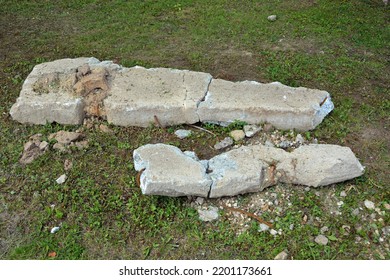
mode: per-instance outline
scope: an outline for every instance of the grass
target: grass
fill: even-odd
[[[0,259],[47,259],[52,251],[60,259],[270,259],[286,248],[294,259],[390,259],[389,249],[376,233],[389,223],[389,212],[375,221],[369,217],[377,212],[363,208],[359,217],[351,215],[352,210],[361,207],[365,199],[372,200],[383,212],[385,203],[390,203],[389,180],[389,70],[390,30],[388,10],[380,0],[266,1],[190,1],[103,1],[95,0],[73,1],[12,1],[0,0],[0,144]],[[24,144],[31,135],[41,133],[46,137],[51,133],[64,129],[74,131],[80,127],[54,124],[31,126],[15,123],[7,113],[19,94],[23,81],[36,64],[57,59],[93,55],[101,60],[113,60],[125,66],[167,67],[207,72],[216,77],[231,80],[279,81],[288,85],[318,88],[329,91],[336,106],[334,110],[316,130],[305,135],[323,142],[350,146],[366,167],[365,175],[352,181],[320,189],[320,198],[312,192],[305,193],[301,187],[284,186],[291,194],[292,202],[280,214],[264,213],[264,219],[275,220],[276,229],[282,229],[284,235],[277,237],[258,232],[258,224],[251,222],[248,230],[238,237],[226,213],[216,222],[206,223],[199,221],[197,213],[185,198],[151,197],[142,195],[135,182],[135,173],[132,163],[132,151],[143,144],[163,142],[173,144],[182,149],[195,150],[200,158],[211,158],[216,152],[211,148],[218,139],[207,133],[196,130],[190,138],[180,141],[173,135],[175,129],[110,127],[114,133],[107,134],[93,128],[85,132],[90,148],[83,150],[72,150],[70,154],[51,151],[23,168],[18,162]],[[342,216],[331,215],[323,197],[331,198],[346,189],[350,189],[342,207]],[[238,122],[227,129],[210,125],[204,126],[222,139],[233,129],[241,128],[243,124]],[[322,225],[328,225],[329,244],[324,247],[315,243],[313,237],[319,234]],[[62,173],[65,159],[72,160],[73,166],[64,185],[57,185],[55,181]],[[302,225],[302,216],[305,212],[310,217],[318,217],[322,222]],[[61,230],[55,234],[49,234],[51,228],[61,224]],[[279,18],[274,22],[269,22],[266,17],[275,13]],[[349,235],[345,235],[344,224],[351,227]],[[251,196],[242,196],[244,206]],[[356,237],[363,239],[360,243],[355,243]],[[274,186],[269,192],[279,192]]]

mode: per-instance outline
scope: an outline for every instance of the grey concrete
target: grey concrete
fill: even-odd
[[[251,147],[240,147],[240,148],[229,151],[214,157],[210,159],[208,168],[210,177],[213,183],[212,183],[209,197],[213,198],[225,196],[233,196],[244,193],[255,192],[261,191],[267,186],[264,182],[266,178],[267,170],[268,165],[255,156]]]
[[[86,64],[92,69],[101,68],[108,69],[108,71],[113,71],[121,67],[110,62],[101,62],[95,58],[77,58],[75,59],[63,59],[41,64],[35,66],[24,82],[20,95],[15,103],[11,108],[10,113],[13,119],[21,123],[44,124],[54,122],[62,124],[82,124],[83,120],[85,116],[86,98],[82,96],[77,95],[73,87],[77,84],[77,69]]]
[[[208,86],[212,78],[210,74],[183,70],[176,70],[164,68],[146,69],[142,67],[135,67],[128,69],[124,69],[118,73],[112,85],[111,92],[104,102],[107,115],[107,120],[113,124],[125,126],[137,126],[146,127],[155,122],[156,117],[159,123],[164,126],[174,125],[186,123],[191,124],[199,121],[199,117],[197,113],[197,107],[206,94]]]
[[[296,149],[290,154],[290,158],[278,164],[276,168],[282,175],[280,181],[288,183],[310,186],[314,187],[323,186],[345,181],[360,176],[364,173],[364,168],[360,163],[350,148],[335,145],[317,144],[303,145]]]
[[[198,112],[201,122],[220,122],[231,123],[237,120],[245,121],[250,124],[269,123],[280,129],[296,129],[302,131],[314,129],[334,107],[328,92],[300,87],[298,88],[289,87],[277,82],[267,84],[263,84],[252,81],[236,82],[236,83],[219,79],[213,79],[210,86],[204,102],[199,105]]]
[[[214,198],[261,191],[265,188],[281,182],[315,187],[329,185],[354,178],[363,174],[364,168],[349,148],[333,145],[325,145],[313,144],[305,146],[301,146],[290,153],[281,149],[262,145],[245,146],[222,153],[208,160],[199,160],[194,152],[182,152],[176,147],[163,144],[149,144],[134,150],[134,166],[137,171],[143,170],[140,177],[140,186],[144,194],[175,196],[197,196]]]
[[[206,174],[206,169],[200,162],[185,154],[176,147],[163,144],[148,144],[133,151],[134,165],[136,170],[142,172],[140,178],[140,186],[143,194],[152,195],[177,196],[183,196],[192,195],[196,196],[207,197],[211,185],[211,181]]]
[[[219,79],[214,79],[207,73],[161,68],[146,69],[141,67],[124,68],[109,61],[101,62],[95,58],[77,58],[75,59],[64,59],[37,65],[24,82],[20,95],[10,112],[13,119],[22,123],[42,124],[53,122],[64,124],[81,124],[86,116],[95,116],[105,118],[112,124],[124,126],[137,126],[146,127],[152,124],[167,126],[186,123],[209,122],[227,125],[237,119],[252,124],[266,122],[282,129],[310,130],[316,127],[334,107],[328,92],[313,89],[288,87],[278,83],[263,84],[247,81],[235,83]]]

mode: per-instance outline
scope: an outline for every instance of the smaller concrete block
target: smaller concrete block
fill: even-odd
[[[351,150],[350,148],[336,145],[318,144],[311,144],[309,145],[301,146],[293,151],[290,158],[278,164],[276,169],[284,175],[279,179],[283,182],[316,187],[323,186],[348,180],[361,176],[364,172],[364,168]]]
[[[254,156],[253,150],[249,147],[240,147],[240,148],[221,154],[209,160],[209,164],[208,168],[210,177],[213,181],[210,192],[210,198],[213,198],[227,196],[232,196],[244,193],[261,191],[265,187],[264,182],[268,165]]]
[[[203,197],[207,197],[210,188],[211,182],[206,173],[206,170],[203,164],[191,157],[185,154],[179,149],[173,146],[162,144],[148,144],[133,151],[134,165],[136,170],[139,171],[143,170],[140,179],[140,186],[143,194],[152,195],[160,195],[176,197],[177,196],[185,196],[190,195]]]

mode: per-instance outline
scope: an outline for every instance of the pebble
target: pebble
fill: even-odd
[[[324,246],[328,244],[328,238],[323,235],[318,235],[315,239],[314,241],[318,244],[323,245],[324,245]]]
[[[275,260],[287,260],[288,258],[288,254],[286,250],[283,250],[283,251],[276,255],[274,259]]]
[[[384,203],[384,206],[386,210],[390,210],[390,204],[386,203],[385,205]]]
[[[279,148],[286,149],[290,147],[291,145],[292,147],[292,143],[290,141],[284,140],[286,141],[281,141],[278,145]]]
[[[48,149],[49,145],[49,143],[45,141],[42,141],[39,145],[40,152],[41,151],[46,151]]]
[[[235,140],[233,141],[240,141],[244,139],[245,137],[245,132],[242,130],[234,130],[230,132],[230,136]]]
[[[202,197],[197,197],[195,201],[198,205],[202,205],[204,202],[204,198]]]
[[[245,135],[245,136],[249,138],[254,136],[257,132],[261,131],[261,127],[260,127],[256,125],[245,125],[243,128]]]
[[[344,203],[343,201],[338,201],[337,204],[340,208]]]
[[[365,199],[364,204],[367,209],[371,209],[369,210],[375,209],[375,205],[372,201],[366,200]]]
[[[290,224],[289,227],[290,230],[293,230],[294,228],[294,224]]]
[[[269,226],[265,224],[261,223],[259,226],[258,232],[260,232],[267,231],[269,228]]]
[[[271,15],[266,18],[270,21],[276,21],[277,17],[276,15]]]
[[[226,138],[214,145],[214,147],[216,150],[220,150],[228,147],[233,145],[233,139],[229,137],[226,137]]]
[[[53,227],[50,232],[53,234],[59,231],[60,229],[60,227]]]
[[[175,135],[180,139],[183,139],[188,137],[193,133],[191,132],[193,131],[189,130],[180,129],[175,131]]]
[[[326,226],[325,226],[321,228],[320,231],[322,234],[323,234],[329,230],[330,229]]]
[[[346,197],[347,195],[345,191],[341,191],[340,193],[340,197]]]
[[[270,232],[271,235],[276,236],[278,233],[279,232],[273,229],[271,229]]]
[[[65,183],[67,176],[64,174],[63,174],[55,181],[59,184],[61,184]]]
[[[305,189],[303,189],[307,192],[309,192],[310,191],[310,187],[305,187]]]
[[[203,221],[208,222],[216,220],[219,218],[218,209],[217,207],[210,206],[207,210],[198,209],[199,219]]]

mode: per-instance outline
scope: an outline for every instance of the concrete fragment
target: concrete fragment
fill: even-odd
[[[125,68],[117,74],[112,86],[111,92],[104,102],[107,115],[107,120],[111,123],[124,126],[136,126],[147,127],[157,118],[163,126],[175,125],[186,123],[191,124],[199,121],[199,117],[197,113],[197,107],[204,97],[207,91],[208,86],[212,78],[210,74],[183,70],[176,70],[164,68],[160,68],[146,69],[142,67]]]
[[[56,181],[57,183],[58,184],[62,184],[66,181],[67,177],[66,174],[62,174],[59,178],[58,177]]]
[[[140,186],[143,194],[152,195],[179,196],[185,196],[189,195],[196,196],[207,197],[211,185],[211,181],[207,175],[205,167],[201,163],[186,155],[176,147],[163,144],[148,144],[133,151],[134,165],[135,169],[141,173],[140,178]]]
[[[199,104],[198,112],[201,122],[226,122],[231,123],[237,120],[245,121],[249,124],[254,124],[267,122],[281,129],[295,129],[303,131],[314,129],[334,107],[328,92],[300,87],[298,88],[289,87],[277,82],[267,84],[263,84],[252,81],[236,82],[236,83],[219,79],[213,79],[210,84],[205,100]]]
[[[319,144],[311,144],[309,145],[301,146],[293,151],[290,155],[290,158],[279,163],[276,167],[277,170],[282,173],[281,182],[317,187],[319,186],[323,186],[348,180],[362,175],[364,171],[364,167],[360,163],[353,153],[349,148],[335,145]]]
[[[268,21],[272,21],[270,22],[275,21],[276,21],[277,17],[276,15],[271,15],[267,17]]]
[[[267,164],[260,160],[251,147],[240,147],[240,148],[232,150],[214,157],[209,160],[208,170],[212,183],[209,197],[212,198],[226,196],[233,196],[239,194],[251,192],[255,192],[263,190],[267,185],[265,181],[267,174]]]
[[[326,236],[322,235],[318,235],[315,239],[314,241],[318,244],[323,245],[323,246],[327,245],[329,240],[328,239]]]
[[[73,132],[65,131],[62,130],[55,133],[50,134],[48,138],[49,140],[53,139],[57,140],[58,143],[65,145],[67,145],[78,140],[82,137],[82,134],[77,132]]]
[[[374,202],[373,202],[369,200],[365,200],[364,203],[364,204],[366,208],[371,210],[375,209],[375,205]]]
[[[254,125],[245,125],[243,128],[245,135],[245,136],[249,138],[254,136],[257,132],[261,131],[262,128],[260,126]]]
[[[230,136],[232,137],[234,141],[240,141],[244,139],[245,138],[245,134],[243,130],[234,130],[230,132]]]
[[[225,138],[221,141],[215,144],[214,147],[217,150],[219,150],[232,146],[233,144],[234,143],[232,138],[228,137]]]
[[[283,250],[283,251],[276,255],[274,259],[275,260],[287,260],[288,258],[288,254],[286,250]]]
[[[199,219],[203,221],[208,222],[216,220],[219,218],[218,209],[219,208],[211,206],[206,210],[198,209]]]
[[[183,139],[189,137],[191,135],[192,131],[190,130],[178,129],[180,130],[176,130],[175,133],[175,134],[179,139]]]

